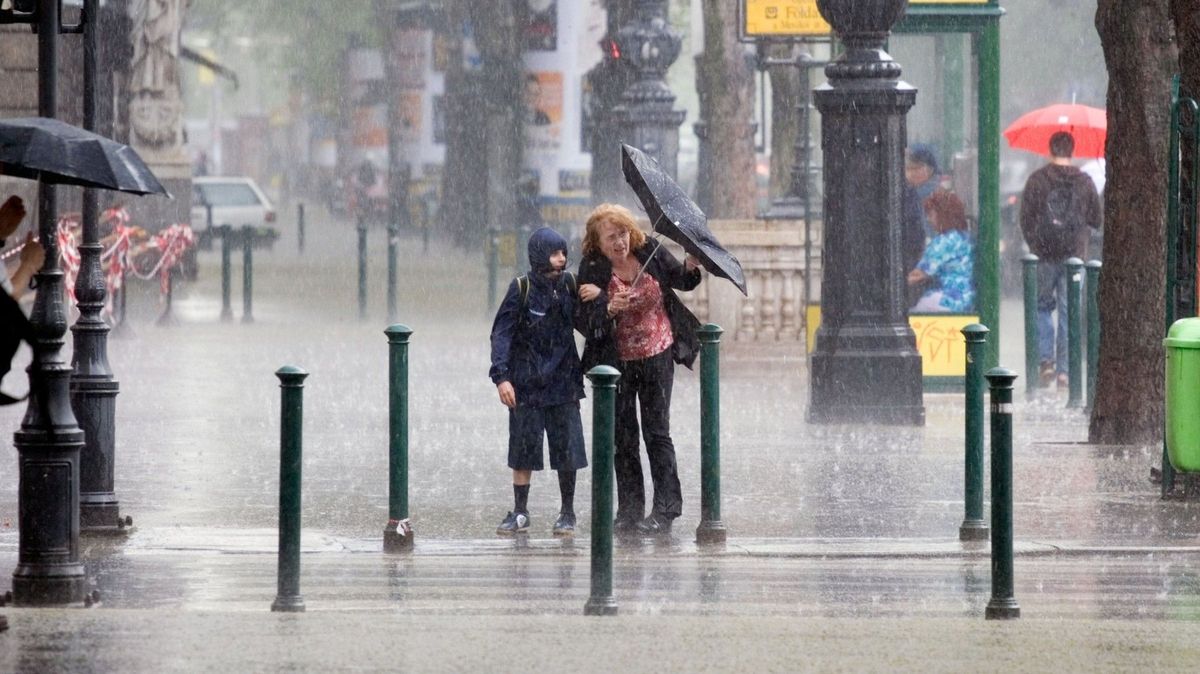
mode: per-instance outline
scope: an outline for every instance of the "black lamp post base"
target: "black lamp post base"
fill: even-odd
[[[80,520],[81,534],[93,535],[126,536],[133,532],[133,520],[131,516],[121,516],[119,509],[119,504],[115,499],[99,502],[88,502],[84,499],[89,495],[81,495]]]
[[[83,603],[87,597],[87,582],[83,564],[76,563],[61,565],[18,565],[12,576],[12,593],[14,606],[59,606]]]
[[[115,494],[111,492],[85,492],[80,494],[80,528],[87,529],[97,527],[112,527],[125,525],[119,511],[119,504]]]
[[[807,417],[810,423],[868,423],[921,426],[925,423],[920,355],[914,350],[879,352],[819,349],[811,358],[811,401]]]

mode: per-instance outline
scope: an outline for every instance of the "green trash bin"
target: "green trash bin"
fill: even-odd
[[[1186,318],[1177,321],[1172,325],[1164,342],[1166,350],[1166,439],[1169,459],[1173,467],[1179,472],[1200,472],[1200,318]]]

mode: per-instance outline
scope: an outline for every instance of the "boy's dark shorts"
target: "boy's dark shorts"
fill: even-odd
[[[587,464],[579,402],[570,403],[545,407],[519,407],[509,410],[509,439],[508,466],[515,470],[540,470],[544,469],[543,456],[543,434],[548,440],[551,469],[556,470],[576,470],[586,468]]]

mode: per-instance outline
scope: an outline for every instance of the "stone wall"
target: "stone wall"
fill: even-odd
[[[821,222],[811,222],[810,264],[806,264],[805,226],[803,221],[785,220],[726,220],[708,222],[717,238],[741,263],[746,276],[748,295],[744,296],[728,281],[710,276],[694,291],[679,295],[701,321],[716,323],[725,330],[724,341],[764,344],[776,343],[804,345],[805,283],[811,284],[808,291],[813,303],[819,302],[821,269]]]

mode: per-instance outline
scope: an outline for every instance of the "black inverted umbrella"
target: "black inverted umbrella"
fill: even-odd
[[[728,279],[745,295],[747,291],[743,270],[738,259],[722,247],[707,225],[707,217],[655,160],[636,148],[622,144],[622,163],[624,176],[645,208],[654,229],[682,246],[685,251],[695,256],[710,273]]]
[[[52,118],[33,117],[0,120],[0,173],[8,175],[53,183],[105,189],[141,195],[150,194],[169,194],[139,156],[131,147]]]

